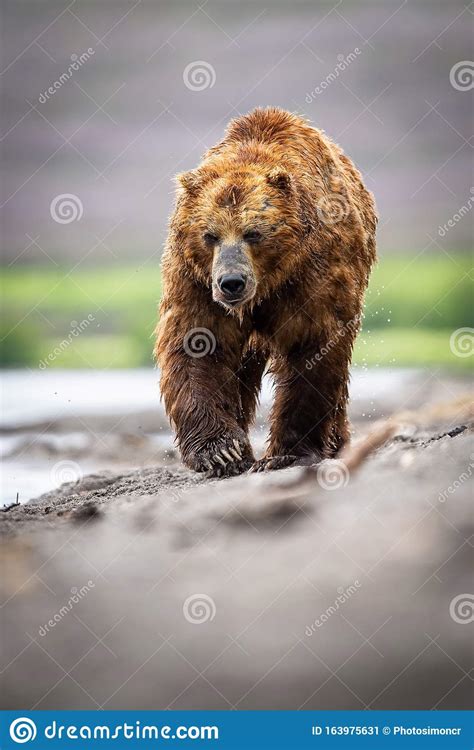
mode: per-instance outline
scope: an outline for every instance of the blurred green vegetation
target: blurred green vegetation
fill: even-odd
[[[39,266],[23,266],[3,268],[1,274],[2,297],[1,354],[3,366],[54,367],[133,367],[151,364],[152,339],[161,284],[159,267],[145,264],[139,267],[127,266],[69,270],[59,267],[53,270]],[[451,332],[462,327],[474,327],[470,256],[396,255],[384,257],[374,271],[366,299],[364,328],[355,348],[354,364],[373,366],[442,366],[460,370],[472,367],[472,358],[455,356],[449,346]]]

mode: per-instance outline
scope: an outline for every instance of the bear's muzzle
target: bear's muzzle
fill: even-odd
[[[212,271],[212,283],[213,299],[228,308],[235,309],[251,299],[255,295],[256,287],[256,281],[251,260],[245,251],[242,245],[238,244],[223,245],[216,250]]]

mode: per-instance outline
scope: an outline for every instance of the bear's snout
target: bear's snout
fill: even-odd
[[[229,308],[234,309],[251,299],[255,295],[256,282],[251,263],[242,246],[237,244],[229,245],[224,244],[217,250],[213,265],[213,299]]]
[[[246,286],[247,278],[242,274],[232,273],[230,274],[225,274],[218,279],[218,286],[222,293],[231,301],[237,298],[241,298]]]

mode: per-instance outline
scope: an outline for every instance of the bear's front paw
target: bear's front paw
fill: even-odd
[[[290,466],[296,462],[301,461],[301,457],[294,455],[280,455],[278,456],[273,456],[265,457],[255,462],[250,469],[250,472],[260,472],[281,469]]]
[[[235,438],[225,437],[218,440],[207,443],[199,450],[185,459],[185,463],[193,470],[199,472],[207,472],[209,476],[214,477],[232,476],[240,474],[246,471],[252,466],[253,460],[252,450],[249,444]]]

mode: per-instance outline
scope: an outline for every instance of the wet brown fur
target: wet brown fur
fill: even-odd
[[[350,360],[371,267],[375,260],[376,213],[372,195],[364,187],[361,176],[349,158],[327,136],[296,115],[274,108],[258,109],[231,122],[222,142],[209,150],[198,169],[180,176],[178,194],[162,264],[164,290],[161,304],[155,351],[161,371],[161,390],[168,415],[175,428],[184,464],[195,470],[238,474],[255,461],[247,434],[254,415],[264,368],[269,364],[276,386],[267,454],[255,468],[278,468],[299,459],[332,458],[350,437],[346,412]],[[238,309],[229,311],[212,298],[213,264],[217,250],[202,238],[208,232],[241,245],[256,280],[255,296]],[[207,328],[215,343],[205,357],[191,357],[183,344],[191,329]],[[243,232],[257,227],[263,238],[257,245],[242,243]],[[342,217],[333,222],[326,211],[328,205],[343,206]]]

